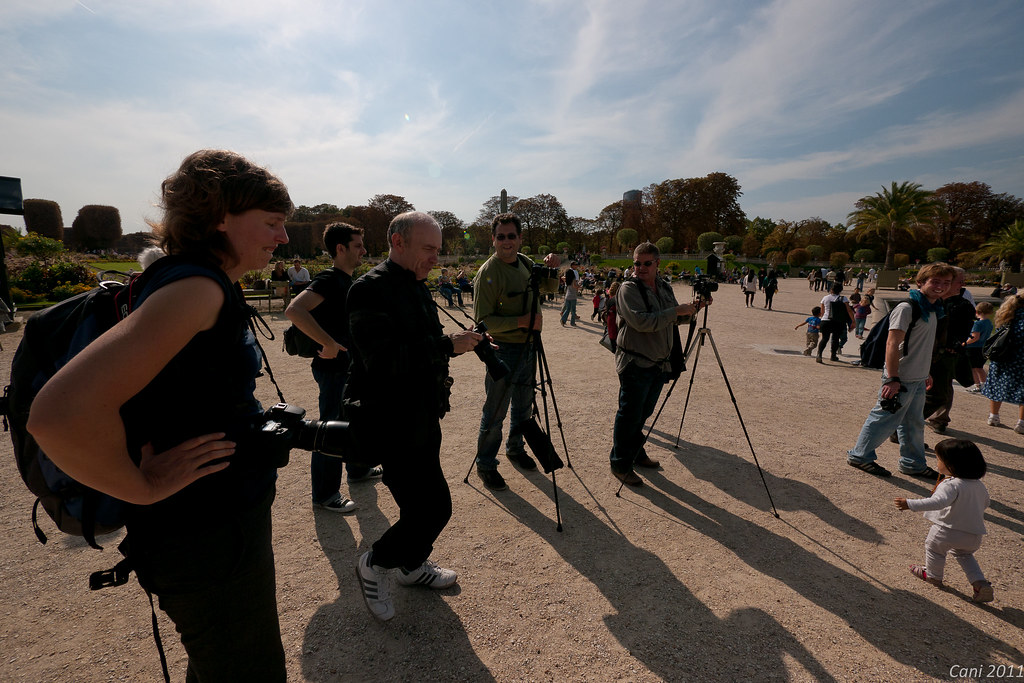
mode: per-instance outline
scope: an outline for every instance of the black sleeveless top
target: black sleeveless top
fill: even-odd
[[[155,452],[160,453],[192,437],[222,431],[228,434],[226,438],[238,441],[260,421],[262,407],[254,395],[255,379],[260,373],[261,355],[248,324],[248,310],[239,287],[230,282],[219,267],[176,256],[161,259],[149,268],[159,267],[161,271],[149,282],[139,298],[140,305],[146,296],[161,287],[186,277],[203,276],[216,280],[225,290],[225,302],[213,327],[197,334],[158,374],[148,385],[121,408],[121,415],[125,426],[129,453],[138,462],[143,444],[152,443]],[[227,469],[202,478],[164,500],[148,506],[131,506],[128,522],[167,522],[175,524],[200,522],[215,514],[265,498],[274,487],[276,468],[271,464],[261,462],[259,446],[240,443]]]

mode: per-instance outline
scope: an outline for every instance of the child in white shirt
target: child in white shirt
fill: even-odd
[[[952,553],[964,571],[974,590],[973,600],[980,603],[993,601],[993,586],[985,578],[974,554],[980,547],[985,530],[983,516],[990,499],[987,489],[980,480],[986,472],[987,466],[977,445],[965,439],[947,439],[938,443],[935,448],[938,472],[943,475],[929,498],[919,499],[895,498],[895,506],[901,510],[925,511],[924,517],[933,523],[925,542],[925,566],[911,564],[910,571],[917,577],[939,587],[943,586],[943,575],[947,553]]]

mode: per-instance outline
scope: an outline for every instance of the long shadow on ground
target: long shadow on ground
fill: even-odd
[[[334,601],[319,608],[308,623],[303,640],[302,668],[305,679],[311,681],[390,681],[424,680],[433,681],[460,680],[488,681],[494,678],[473,650],[461,621],[435,590],[394,586],[396,616],[385,624],[377,621],[365,608],[355,573],[357,559],[390,525],[377,506],[377,496],[391,494],[379,479],[376,484],[360,483],[349,494],[361,504],[356,516],[367,547],[357,548],[351,528],[352,518],[331,512],[316,512],[315,524],[319,543],[337,576],[339,593]],[[459,590],[457,586],[442,592],[454,595]]]
[[[629,653],[656,675],[665,680],[788,680],[787,657],[797,662],[817,681],[835,680],[799,641],[766,612],[753,608],[736,610],[721,619],[690,590],[657,555],[637,546],[563,491],[558,495],[566,532],[559,533],[550,519],[511,490],[501,493],[501,501],[512,515],[551,545],[563,558],[600,590],[615,612],[605,617],[607,628]],[[550,484],[537,476],[529,479],[550,497]]]
[[[761,502],[751,505],[765,511],[765,526],[748,521],[687,491],[658,472],[651,477],[652,487],[645,487],[641,494],[663,511],[718,541],[754,570],[781,581],[799,595],[846,621],[859,635],[893,659],[939,679],[948,675],[951,666],[962,664],[963,653],[970,652],[973,660],[986,665],[1024,661],[1024,654],[1017,647],[986,634],[918,593],[885,586],[848,558],[828,561],[796,544],[793,540],[767,529],[773,522],[755,465],[731,454],[701,445],[679,457],[680,462],[691,470],[695,476],[742,500],[756,500],[755,494],[760,488]],[[920,624],[928,624],[928,647],[922,647]],[[1020,627],[1015,614],[1008,613],[999,617]],[[893,624],[906,624],[906,628],[894,628]],[[992,614],[1000,611],[987,607]]]

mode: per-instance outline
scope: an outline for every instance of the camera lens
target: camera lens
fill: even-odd
[[[341,456],[345,454],[348,448],[348,437],[349,423],[345,421],[302,420],[297,429],[295,440],[295,446],[304,450],[321,452],[327,455],[336,456]]]
[[[510,370],[505,362],[497,357],[486,336],[487,327],[483,322],[479,322],[474,326],[473,331],[486,337],[474,347],[474,351],[478,357],[485,365],[489,374],[493,380],[497,381],[502,379],[509,374]]]

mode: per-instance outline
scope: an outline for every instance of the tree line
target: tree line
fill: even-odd
[[[795,250],[803,250],[815,261],[841,253],[855,261],[882,262],[890,268],[902,261],[929,259],[929,255],[972,265],[988,260],[1006,260],[1013,270],[1019,270],[1024,253],[1019,223],[1024,220],[1024,201],[1008,193],[995,193],[989,185],[978,181],[949,183],[931,192],[912,182],[896,183],[856,202],[845,223],[831,224],[817,216],[792,221],[746,216],[740,205],[741,187],[736,178],[720,171],[701,177],[666,180],[626,194],[623,198],[606,206],[594,218],[570,217],[557,197],[548,193],[526,198],[508,195],[506,205],[522,219],[524,250],[534,253],[549,250],[597,253],[619,253],[644,240],[661,244],[668,251],[697,251],[701,235],[717,235],[734,254],[784,263]],[[330,203],[297,207],[288,222],[290,243],[279,248],[281,258],[316,256],[323,248],[320,236],[326,224],[340,220],[362,228],[367,249],[374,256],[387,253],[386,229],[394,216],[417,207],[398,194],[377,194],[365,204],[341,207]],[[120,215],[115,207],[92,205],[82,207],[70,228],[64,228],[57,202],[41,199],[24,200],[26,230],[64,242],[70,248],[86,251],[116,248],[122,239]],[[500,210],[500,196],[485,199],[474,221],[468,224],[448,210],[429,210],[441,227],[445,254],[486,255],[491,247],[490,222]]]

